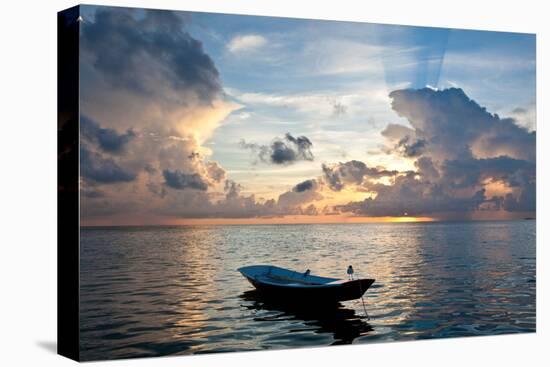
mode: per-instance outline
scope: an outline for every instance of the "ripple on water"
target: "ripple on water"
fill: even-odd
[[[85,229],[81,230],[81,340],[83,360],[267,349],[482,335],[533,332],[536,326],[535,221],[512,222],[497,222],[370,224],[171,227],[148,227]],[[377,280],[366,294],[367,309],[371,319],[366,318],[360,302],[352,301],[330,309],[291,307],[264,301],[236,271],[240,266],[267,263],[303,270],[309,268],[314,273],[342,278],[349,263],[353,263],[357,276],[373,276]]]

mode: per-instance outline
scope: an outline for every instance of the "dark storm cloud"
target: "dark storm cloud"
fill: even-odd
[[[293,189],[294,192],[302,192],[313,189],[315,184],[315,180],[311,179],[310,180],[306,180],[302,182],[297,184]]]
[[[536,135],[517,125],[515,120],[510,118],[503,118],[489,112],[467,96],[462,89],[454,88],[443,90],[434,90],[425,88],[417,90],[409,89],[393,91],[389,94],[392,99],[392,107],[398,115],[406,118],[412,126],[412,130],[417,140],[425,140],[430,147],[430,153],[440,159],[456,159],[460,157],[474,156],[484,158],[505,155],[518,159],[534,161],[535,157],[535,149]]]
[[[276,164],[283,164],[296,161],[297,157],[296,151],[287,145],[282,141],[277,141],[272,144],[270,157],[272,162]]]
[[[135,180],[136,176],[135,174],[120,167],[113,159],[105,157],[98,153],[90,151],[85,147],[81,147],[80,152],[80,173],[82,177],[101,183],[105,183],[107,184],[112,183],[129,182]]]
[[[504,209],[508,211],[517,211],[526,212],[524,211],[534,212],[536,209],[536,187],[535,182],[531,182],[521,187],[522,189],[519,195],[515,196],[511,194],[507,194],[504,198],[503,205]]]
[[[440,176],[439,172],[434,165],[433,160],[429,157],[421,157],[415,161],[415,166],[420,176],[425,180],[429,182],[433,180],[439,180]]]
[[[243,139],[240,143],[242,148],[252,150],[258,157],[263,162],[281,165],[286,165],[291,164],[297,161],[311,161],[315,159],[311,150],[313,144],[306,136],[301,136],[295,137],[289,133],[286,133],[284,139],[276,138],[269,146],[252,143],[246,143]]]
[[[195,173],[189,174],[183,172],[179,170],[163,170],[163,175],[165,180],[165,184],[170,187],[174,189],[181,190],[188,189],[194,189],[204,191],[208,190],[208,185],[199,174]]]
[[[535,211],[536,174],[535,151],[536,134],[517,125],[515,120],[492,114],[472,100],[460,89],[454,88],[437,91],[428,88],[417,90],[399,90],[391,93],[392,107],[400,116],[407,118],[412,128],[391,123],[382,133],[392,145],[389,151],[399,155],[414,158],[417,171],[396,175],[390,184],[376,183],[360,180],[362,170],[358,169],[350,182],[361,184],[370,191],[376,192],[376,197],[336,207],[339,211],[371,216],[432,215],[449,212],[465,214],[480,210]],[[324,168],[326,180],[332,189],[338,191],[343,185],[339,167],[331,169]],[[489,196],[487,186],[493,183],[504,186],[510,193]]]
[[[404,156],[409,157],[417,157],[421,155],[424,151],[426,147],[427,141],[424,139],[414,141],[410,141],[413,140],[408,136],[406,136],[400,140],[396,146],[396,149],[401,152]]]
[[[196,191],[189,195],[184,191],[174,198],[175,203],[168,209],[170,214],[184,218],[246,218],[268,216],[276,216],[290,214],[300,214],[307,212],[313,215],[314,210],[310,208],[302,208],[303,205],[317,199],[323,198],[313,190],[300,193],[288,191],[280,195],[278,199],[270,199],[264,202],[259,202],[253,194],[248,196],[241,193],[242,186],[234,181],[227,179],[224,183],[224,188],[225,196],[216,201],[208,201],[206,191]]]
[[[438,171],[433,165],[432,160],[423,156],[416,164],[418,171],[397,176],[390,185],[368,183],[364,183],[365,187],[377,193],[376,198],[369,198],[360,202],[354,202],[335,208],[343,212],[351,212],[358,215],[379,216],[401,216],[406,214],[414,216],[431,215],[448,212],[460,212],[465,213],[488,208],[495,210],[503,209],[509,211],[535,211],[535,165],[531,162],[505,157],[478,159],[448,160]],[[488,182],[501,182],[518,191],[517,195],[509,194],[504,197],[493,196],[488,198],[484,186]],[[461,194],[461,189],[472,194]]]
[[[87,198],[94,199],[106,197],[106,194],[102,191],[97,189],[89,188],[81,188],[80,193],[80,195]]]
[[[322,164],[323,177],[332,191],[340,191],[344,186],[340,177],[338,170],[335,170],[331,168],[324,164]]]
[[[504,156],[484,159],[475,159],[471,158],[458,160],[446,160],[442,167],[443,177],[443,181],[449,188],[465,188],[480,185],[487,179],[503,182],[507,184],[511,187],[522,185],[522,180],[518,180],[518,176],[527,180],[534,180],[536,167],[534,163],[522,160],[519,160]]]
[[[363,201],[350,203],[345,205],[337,206],[335,209],[343,212],[351,212],[358,215],[377,216],[402,216],[406,215],[413,216],[431,215],[446,212],[470,212],[476,210],[483,203],[487,200],[485,196],[485,190],[481,189],[471,194],[460,197],[456,197],[447,193],[440,185],[435,184],[431,185],[419,180],[414,177],[414,173],[409,175],[398,176],[392,185],[385,185],[379,184],[373,185],[369,188],[377,192],[376,198],[368,198]]]
[[[112,85],[129,89],[139,93],[154,94],[156,86],[149,83],[151,74],[157,78],[161,74],[163,80],[169,82],[174,90],[184,92],[191,88],[206,102],[212,101],[221,90],[219,74],[211,58],[205,53],[201,42],[191,37],[184,29],[185,23],[183,18],[170,11],[145,10],[145,16],[138,16],[132,9],[112,8],[98,9],[93,23],[87,23],[82,28],[83,45],[93,56],[93,63],[96,69],[101,72]]]
[[[514,159],[509,157],[501,156],[501,157],[485,159],[474,159],[451,161],[446,161],[442,169],[443,181],[446,186],[450,188],[457,188],[480,187],[487,181],[500,182],[513,189],[516,190],[516,195],[508,194],[502,197],[492,199],[498,200],[499,205],[502,204],[502,208],[508,211],[535,211],[536,207],[536,166],[534,162]]]
[[[431,198],[426,198],[422,201],[416,201],[412,200],[404,201],[401,200],[397,201],[383,200],[368,198],[361,202],[354,202],[344,205],[335,206],[336,210],[344,212],[350,212],[356,215],[376,217],[381,217],[394,216],[398,217],[405,216],[415,216],[434,215],[439,213],[456,212],[469,212],[477,209],[478,205],[484,201],[475,200],[478,193],[472,198],[460,198],[444,197],[437,200],[431,200]]]
[[[82,137],[89,140],[91,142],[95,143],[104,151],[112,153],[119,153],[123,150],[127,143],[135,137],[135,134],[131,129],[122,134],[120,134],[113,129],[103,128],[98,124],[85,116],[81,116],[80,121],[80,132]]]
[[[218,162],[210,161],[202,153],[204,140],[210,137],[223,120],[237,105],[227,99],[223,92],[219,75],[211,57],[206,54],[202,44],[188,33],[187,20],[180,13],[152,10],[135,10],[113,7],[93,7],[93,12],[81,26],[80,58],[82,114],[91,119],[83,122],[82,141],[85,148],[81,181],[102,184],[97,186],[106,194],[105,199],[96,199],[84,193],[84,215],[94,213],[98,216],[125,217],[159,215],[169,215],[195,217],[233,215],[232,210],[244,217],[249,213],[262,213],[263,207],[256,204],[253,197],[239,195],[237,187],[225,193],[231,198],[217,202],[224,194],[220,192],[226,179],[226,172]],[[114,182],[130,182],[126,185],[105,185]]]
[[[388,170],[381,168],[369,167],[363,162],[354,160],[343,163],[339,163],[335,165],[329,166],[325,164],[322,164],[323,178],[332,191],[341,191],[346,184],[361,185],[365,179],[376,179],[384,177],[391,177],[400,173],[394,170]]]

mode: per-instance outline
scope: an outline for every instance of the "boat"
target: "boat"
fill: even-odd
[[[350,279],[341,279],[317,276],[310,274],[309,270],[303,273],[271,265],[255,265],[238,268],[238,271],[260,292],[264,295],[284,302],[313,303],[337,303],[361,298],[370,286],[374,283],[375,279],[353,279],[348,267],[348,274],[350,274]]]

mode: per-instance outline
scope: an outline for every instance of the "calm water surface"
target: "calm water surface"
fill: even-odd
[[[501,222],[301,225],[93,228],[81,229],[81,356],[84,360],[268,349],[326,345],[529,332],[535,331],[535,246],[535,221]],[[360,301],[343,302],[340,308],[329,310],[298,310],[264,302],[236,269],[250,264],[273,264],[302,271],[308,268],[315,274],[345,278],[347,265],[353,264],[357,277],[375,277],[376,283],[367,291],[365,299],[370,320],[366,318]]]

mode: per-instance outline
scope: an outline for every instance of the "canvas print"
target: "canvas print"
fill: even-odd
[[[535,35],[516,33],[347,22],[81,5],[63,19],[78,31],[79,274],[78,345],[80,360],[89,360],[326,346],[534,332],[536,328],[536,155]]]

